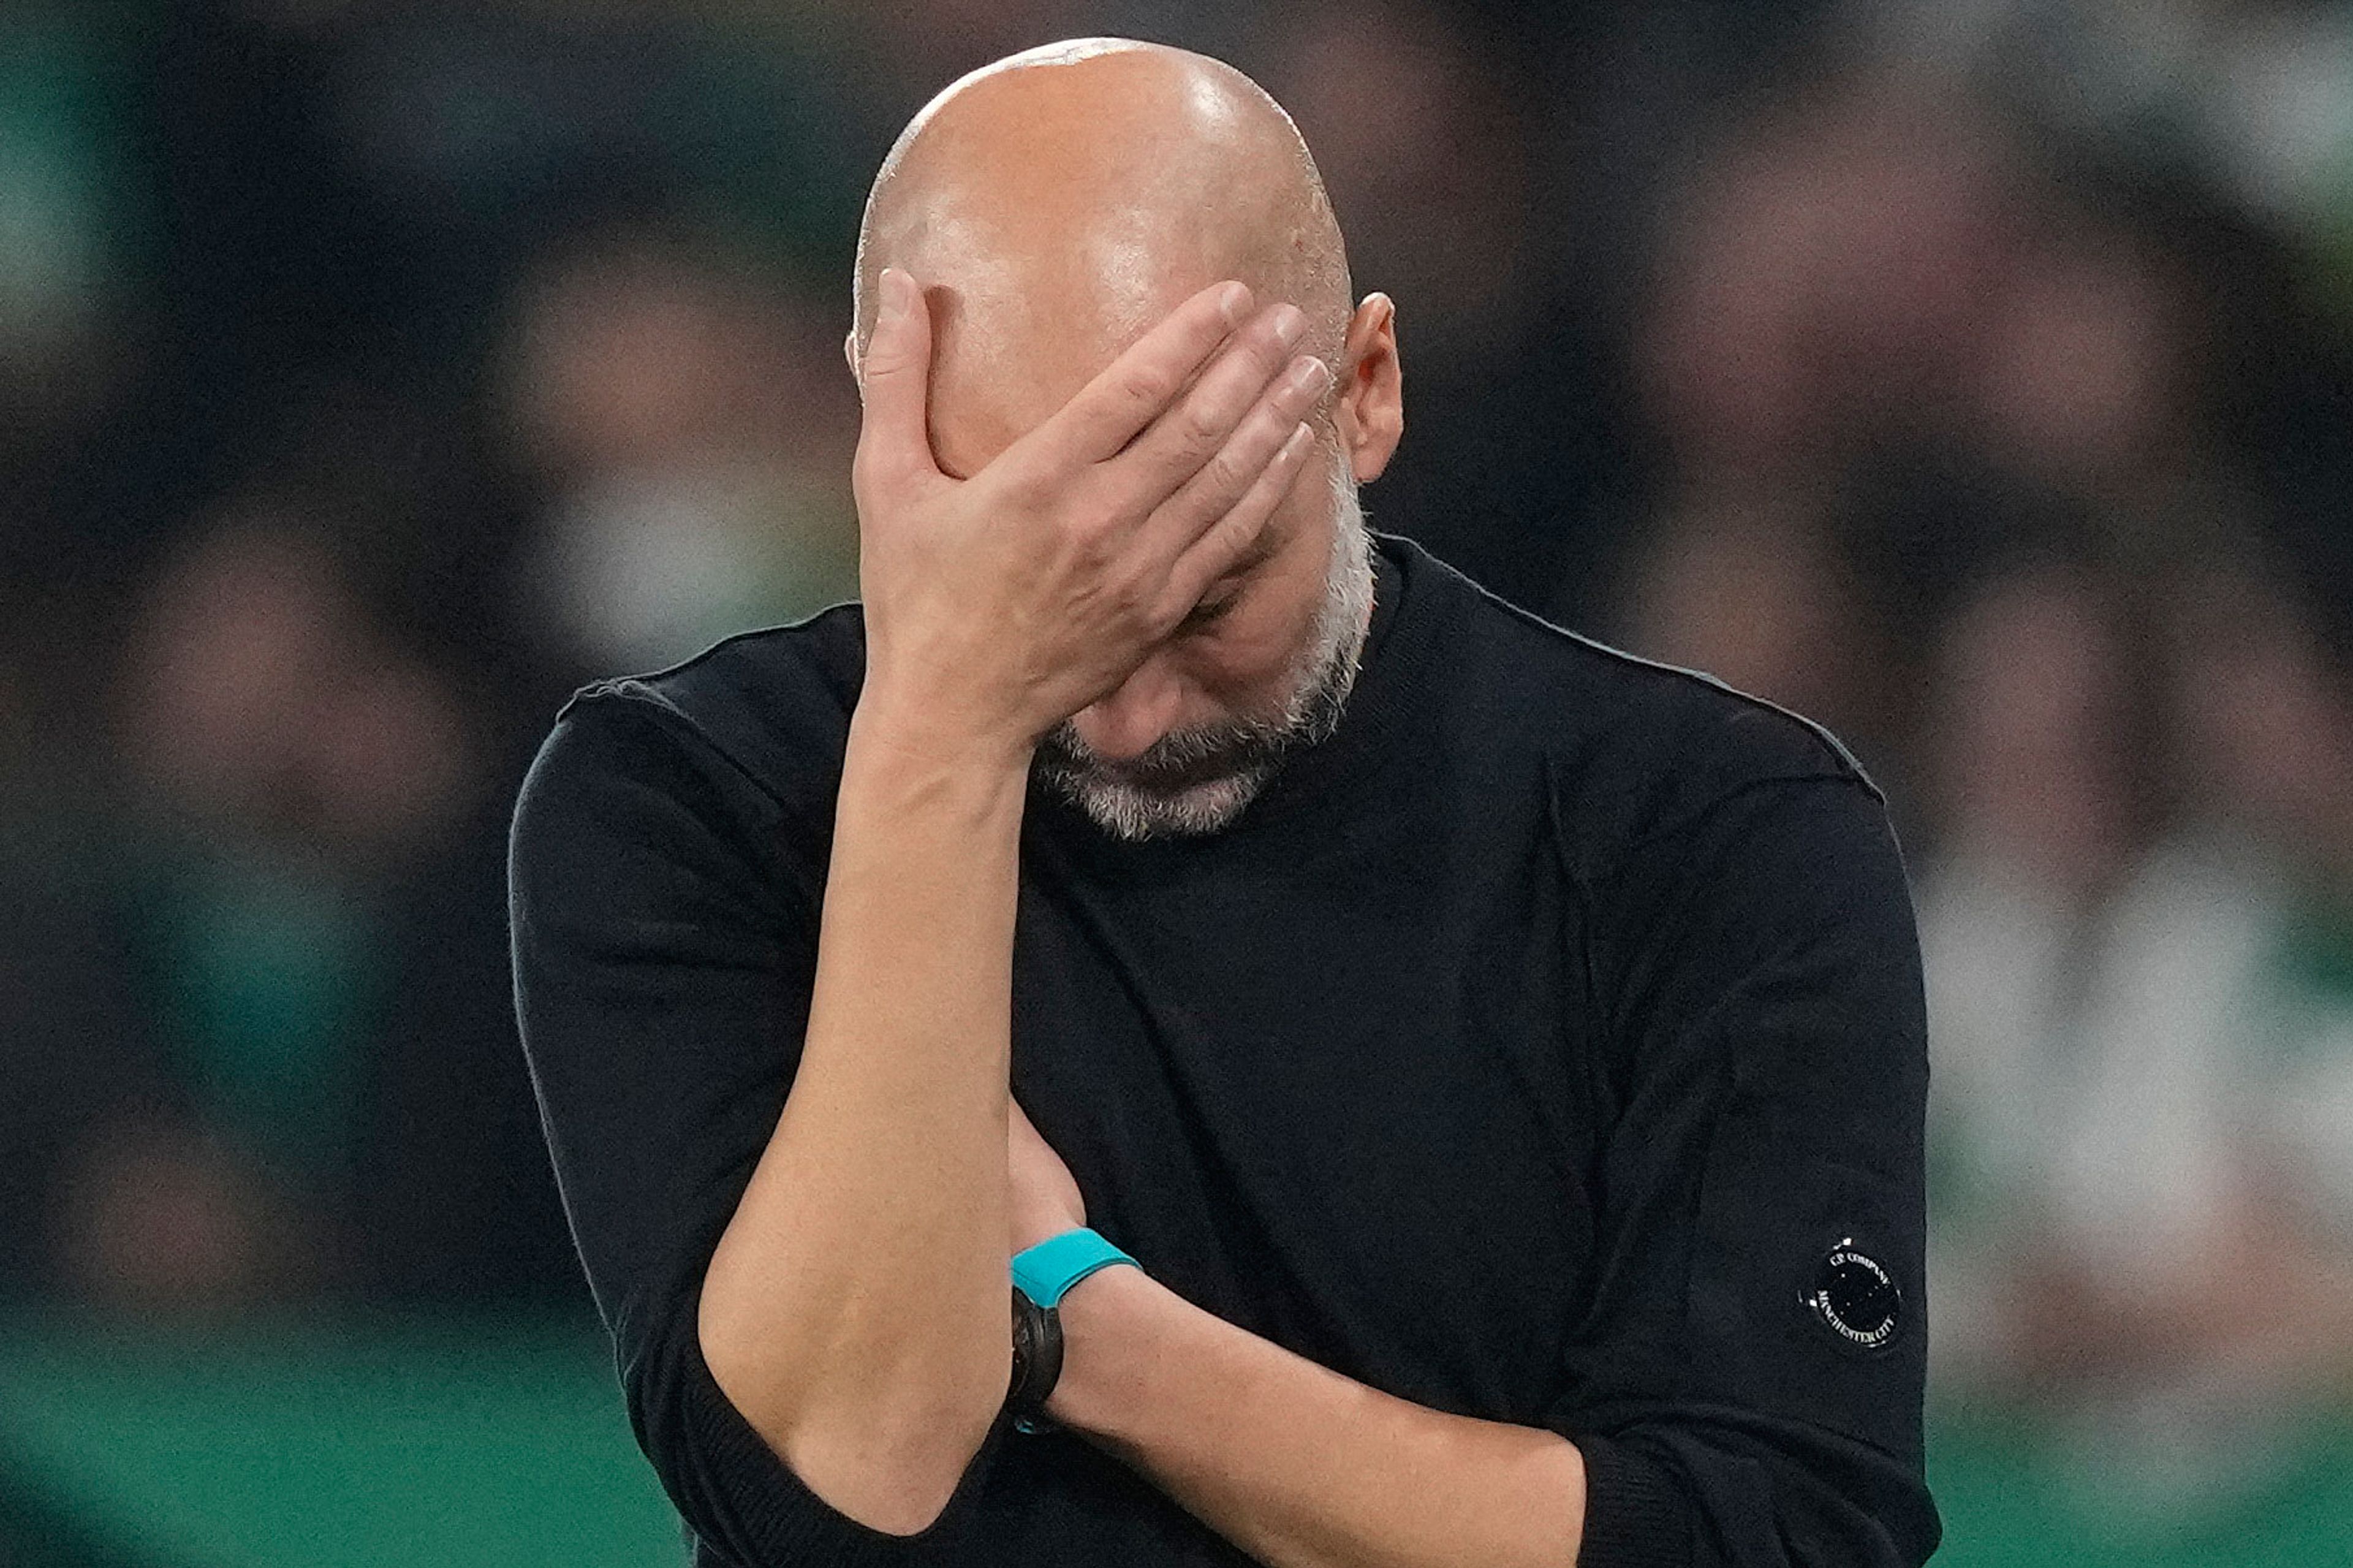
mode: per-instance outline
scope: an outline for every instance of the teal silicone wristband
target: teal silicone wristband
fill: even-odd
[[[1091,1228],[1081,1227],[1066,1231],[1024,1249],[1010,1259],[1013,1282],[1038,1307],[1052,1309],[1075,1284],[1104,1268],[1118,1265],[1139,1267],[1135,1260]]]

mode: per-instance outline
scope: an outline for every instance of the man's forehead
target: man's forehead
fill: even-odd
[[[958,472],[965,462],[981,463],[1049,417],[1182,301],[1219,279],[1208,268],[1149,270],[1153,258],[1140,257],[1116,279],[1106,279],[1102,253],[1072,259],[1066,268],[1025,269],[1026,276],[950,276],[924,280],[935,327],[931,411],[934,444],[944,465]]]

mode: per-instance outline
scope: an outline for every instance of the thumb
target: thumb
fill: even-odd
[[[914,279],[903,270],[885,268],[878,280],[878,310],[859,376],[864,414],[856,460],[860,477],[869,484],[898,485],[924,475],[938,476],[928,436],[927,402],[932,342],[928,304]]]

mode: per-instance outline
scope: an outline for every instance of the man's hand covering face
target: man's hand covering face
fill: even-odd
[[[876,320],[861,366],[865,416],[855,467],[869,656],[866,705],[891,715],[893,733],[944,751],[1027,749],[1051,727],[1115,689],[1247,552],[1307,464],[1314,441],[1304,418],[1330,384],[1323,361],[1296,352],[1308,328],[1303,313],[1287,302],[1259,309],[1246,285],[1220,282],[1188,298],[1047,419],[964,480],[943,472],[931,447],[927,409],[933,338],[930,305],[915,279],[892,268],[881,274]]]

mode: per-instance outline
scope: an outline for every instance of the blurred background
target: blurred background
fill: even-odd
[[[1364,289],[1398,300],[1409,428],[1369,512],[1531,608],[1641,653],[1704,668],[1831,725],[1889,789],[1917,884],[1934,1030],[1931,1459],[1953,1563],[2353,1563],[2353,5],[2282,0],[1602,0],[1530,6],[1429,0],[999,0],[404,5],[357,0],[11,0],[0,12],[0,1563],[169,1568],[678,1561],[676,1528],[632,1451],[554,1198],[509,1015],[502,830],[519,773],[569,689],[855,594],[846,285],[865,182],[904,119],[962,70],[1058,36],[1120,32],[1204,48],[1246,68],[1291,108],[1321,161]]]

